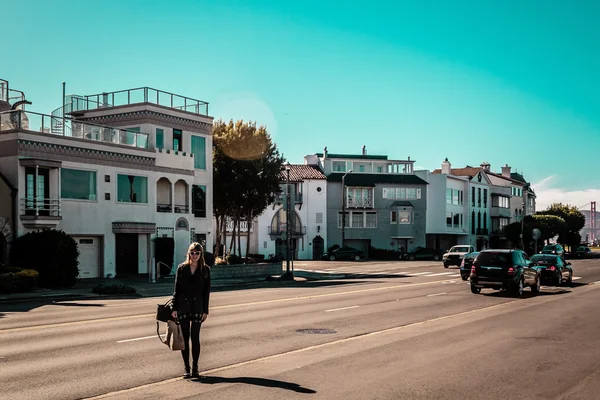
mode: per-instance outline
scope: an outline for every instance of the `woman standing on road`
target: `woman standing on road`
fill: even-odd
[[[172,300],[172,317],[180,322],[185,343],[185,348],[181,351],[184,362],[185,370],[184,378],[199,378],[198,365],[200,354],[200,332],[201,324],[206,320],[208,315],[211,284],[210,267],[206,265],[202,247],[200,243],[194,242],[189,247],[187,254],[186,261],[178,266],[176,274],[174,292]],[[190,338],[192,351],[192,367],[190,375],[189,352],[189,346]]]

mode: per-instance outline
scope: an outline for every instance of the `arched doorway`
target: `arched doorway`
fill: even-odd
[[[312,241],[313,253],[313,260],[320,260],[324,252],[324,239],[319,235],[317,235]]]

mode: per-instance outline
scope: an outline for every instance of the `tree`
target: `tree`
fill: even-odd
[[[575,207],[568,204],[554,203],[545,210],[537,213],[539,215],[551,215],[559,217],[564,220],[566,225],[563,230],[559,233],[558,242],[571,247],[578,246],[581,241],[580,231],[585,225],[585,216]]]
[[[541,235],[540,240],[544,242],[551,239],[555,237],[565,230],[567,226],[565,220],[562,218],[554,215],[536,214],[533,217],[533,226],[541,231]]]
[[[214,206],[217,219],[217,226],[224,226],[223,222],[229,217],[233,220],[238,236],[240,232],[240,222],[246,220],[248,225],[248,239],[246,245],[246,255],[248,254],[252,222],[254,218],[262,213],[272,201],[273,194],[279,192],[280,175],[284,160],[264,126],[257,127],[256,123],[240,120],[234,123],[231,119],[228,124],[220,120],[213,125],[214,191]],[[231,239],[235,244],[235,228]],[[238,255],[241,255],[241,248],[237,245]],[[220,244],[220,234],[216,244]]]

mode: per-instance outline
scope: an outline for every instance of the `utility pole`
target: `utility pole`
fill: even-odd
[[[346,216],[345,207],[346,199],[345,182],[345,178],[348,173],[352,173],[352,169],[349,169],[342,177],[342,234],[341,247],[344,247],[345,239],[345,228]]]
[[[592,201],[591,203],[590,218],[591,238],[591,239],[593,243],[596,239],[596,231],[597,227],[596,220],[596,201]]]
[[[286,275],[285,273],[286,279],[293,280],[293,274],[290,269],[290,260],[291,230],[291,214],[291,206],[290,179],[290,163],[286,161],[285,165],[286,173]]]

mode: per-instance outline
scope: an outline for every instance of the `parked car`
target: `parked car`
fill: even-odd
[[[480,252],[470,252],[472,253],[467,253],[463,258],[460,267],[460,272],[462,280],[466,281],[469,277],[471,270],[472,264],[475,259],[479,253]]]
[[[451,265],[460,266],[463,258],[468,253],[474,252],[475,250],[473,246],[465,245],[455,245],[445,253],[442,258],[443,262],[444,268],[448,268]]]
[[[541,286],[541,280],[540,271],[532,265],[524,251],[516,249],[510,250],[503,249],[501,250],[484,250],[477,256],[472,265],[470,277],[471,285],[471,292],[475,294],[479,294],[482,288],[490,288],[496,290],[507,290],[512,292],[521,298],[525,287],[531,287],[532,293],[539,293]]]
[[[563,247],[559,244],[555,244],[551,245],[547,245],[542,248],[541,254],[554,254],[559,256],[563,258],[563,260],[565,256],[565,252]]]
[[[573,274],[573,270],[570,262],[565,262],[560,256],[551,254],[537,254],[532,256],[530,260],[534,268],[538,269],[541,274],[542,282],[551,282],[551,284],[558,286],[562,286],[563,282],[565,282],[570,285],[572,282]]]
[[[347,246],[345,246],[336,249],[330,252],[327,252],[322,255],[322,260],[328,260],[332,261],[339,260],[350,260],[359,261],[365,258],[364,252],[355,248]]]
[[[595,256],[594,255],[590,248],[586,246],[578,246],[573,253],[574,257],[577,258],[592,258]]]
[[[419,260],[430,260],[439,261],[442,257],[442,251],[434,249],[421,247],[416,247],[414,250],[400,255],[400,260],[412,260],[410,261]]]

